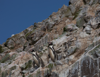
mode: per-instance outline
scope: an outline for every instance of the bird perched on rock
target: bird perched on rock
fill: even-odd
[[[48,58],[47,57],[49,63],[49,59],[50,57],[53,62],[55,62],[56,58],[56,53],[52,42],[48,42],[48,53],[49,51]]]
[[[36,51],[32,50],[31,50],[33,57],[33,68],[35,65],[36,64],[39,68],[40,66],[43,67],[45,66],[43,61],[39,56]]]

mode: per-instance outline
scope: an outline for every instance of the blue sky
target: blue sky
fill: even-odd
[[[69,0],[0,0],[0,44],[4,43],[5,41],[6,43],[7,38],[11,37],[12,34],[16,34],[19,33],[36,22],[40,22],[44,20],[50,16],[53,12],[57,12],[59,8],[60,8],[64,5],[62,4],[68,5]]]

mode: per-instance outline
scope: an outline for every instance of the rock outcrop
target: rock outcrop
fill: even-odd
[[[63,5],[55,14],[55,12],[50,15],[49,17],[41,22],[35,23],[23,31],[19,33],[14,35],[6,40],[6,42],[1,45],[0,46],[0,77],[100,77],[100,4],[99,6],[100,2],[99,0],[70,0],[69,2],[69,6]],[[50,58],[48,62],[47,60],[48,52],[48,42],[49,42],[52,41],[54,45],[54,47],[56,54],[57,58],[55,62],[52,62],[52,60]],[[45,67],[37,67],[36,64],[34,68],[33,66],[33,57],[31,53],[31,50],[34,49],[35,51],[43,61],[45,65]]]

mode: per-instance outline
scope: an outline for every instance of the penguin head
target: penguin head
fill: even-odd
[[[52,46],[53,44],[53,42],[48,42],[48,46]]]
[[[48,47],[53,48],[53,42],[48,42]]]
[[[31,50],[32,54],[36,55],[36,53],[34,49]]]

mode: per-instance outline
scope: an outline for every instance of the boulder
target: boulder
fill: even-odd
[[[70,77],[78,77],[79,69],[79,62],[78,62],[74,63],[74,64],[71,69],[70,72]]]
[[[93,59],[87,56],[83,56],[85,57],[81,59],[80,64],[80,76],[83,77],[87,77],[85,76],[89,77],[93,77],[91,76],[98,77],[97,73],[98,75],[98,69],[99,71],[97,60],[93,60]]]
[[[9,49],[13,49],[15,46],[15,41],[10,38],[9,40],[8,38],[5,44],[5,47],[6,45]]]
[[[91,26],[87,25],[85,28],[85,32],[88,34],[91,34]]]
[[[83,27],[85,23],[84,17],[83,16],[79,18],[76,20],[76,26],[79,28]]]
[[[35,44],[37,41],[43,37],[45,33],[42,31],[38,30],[34,32],[33,33],[26,37],[27,41],[31,44]]]
[[[73,4],[79,0],[70,0],[69,3],[69,5]]]
[[[70,24],[66,26],[65,26],[63,30],[65,33],[65,31],[70,32],[76,30],[78,30],[78,27],[74,24]]]
[[[98,16],[90,20],[91,27],[94,29],[96,29],[100,27],[100,16]]]
[[[16,52],[22,52],[23,51],[23,47],[19,47],[21,48],[16,49]]]
[[[99,58],[100,56],[100,51],[99,47],[96,51],[96,54]]]
[[[85,32],[81,32],[79,36],[82,38],[88,37],[90,35]]]
[[[0,61],[2,63],[3,63],[10,59],[10,55],[7,53]]]
[[[2,53],[4,51],[2,46],[0,44],[0,53]]]
[[[73,15],[76,11],[76,7],[72,5],[70,5],[68,6],[71,11],[71,12]]]
[[[77,47],[76,46],[73,46],[69,47],[69,48],[67,52],[68,52],[68,55],[71,55],[76,52]]]
[[[63,10],[62,11],[61,13],[63,17],[60,18],[72,16],[71,10],[68,8]]]

